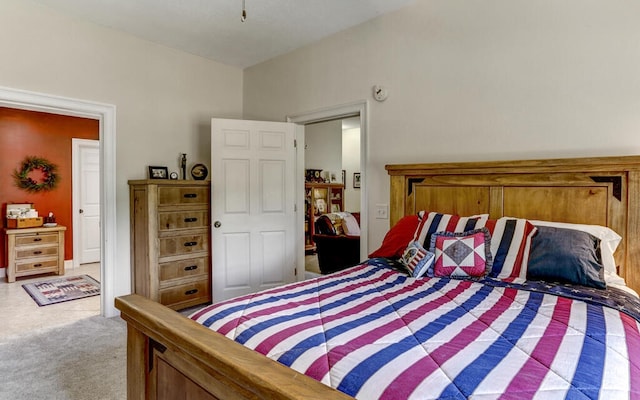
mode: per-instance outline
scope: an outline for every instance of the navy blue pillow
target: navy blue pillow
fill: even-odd
[[[537,226],[538,232],[532,239],[526,279],[575,284],[602,289],[606,289],[606,284],[604,278],[604,271],[600,251],[600,239],[586,232],[562,228]]]

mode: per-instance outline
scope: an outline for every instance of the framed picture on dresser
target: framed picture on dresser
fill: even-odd
[[[149,179],[167,179],[169,178],[168,169],[166,166],[150,166],[148,167]]]

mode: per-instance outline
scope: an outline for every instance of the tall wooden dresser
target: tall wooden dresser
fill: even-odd
[[[174,309],[181,309],[211,301],[210,207],[210,181],[170,180],[157,180],[129,180],[130,194],[131,243],[132,280],[134,292]]]

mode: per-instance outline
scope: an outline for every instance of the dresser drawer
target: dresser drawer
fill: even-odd
[[[209,257],[200,257],[196,258],[167,263],[160,263],[160,281],[163,282],[183,278],[201,275],[206,275],[208,278],[209,272]]]
[[[36,245],[53,244],[58,244],[58,233],[41,233],[39,234],[16,235],[15,242],[15,247]]]
[[[164,257],[187,254],[198,252],[208,251],[209,245],[209,237],[208,233],[201,233],[203,234],[183,235],[160,238],[160,251],[159,253],[160,257]]]
[[[209,212],[205,210],[197,210],[193,211],[164,211],[158,213],[158,228],[160,232],[179,229],[200,228],[208,226],[209,216]]]
[[[16,262],[15,267],[16,273],[23,273],[28,272],[41,273],[53,271],[58,271],[58,262],[57,258],[47,258],[40,260],[32,260],[29,262]]]
[[[15,248],[15,254],[16,260],[19,260],[29,258],[48,256],[58,256],[58,246],[43,246],[24,248]]]
[[[193,205],[200,204],[205,205],[209,204],[210,189],[206,186],[202,187],[166,187],[162,186],[158,188],[158,202],[159,206],[176,205]]]
[[[176,286],[160,290],[160,303],[164,305],[183,307],[187,303],[199,304],[208,301],[210,298],[209,282],[208,278],[203,280]]]

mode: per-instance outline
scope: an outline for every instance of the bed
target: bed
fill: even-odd
[[[195,312],[191,319],[137,295],[118,297],[115,304],[128,324],[128,399],[224,399],[257,398],[288,399],[367,398],[640,398],[640,303],[631,291],[640,289],[640,156],[498,162],[392,165],[386,167],[390,177],[390,230],[381,247],[365,262],[337,273],[205,307]],[[557,272],[548,268],[549,255],[539,238],[564,238],[568,230],[583,244],[590,260],[583,269],[595,272],[577,277],[586,281],[557,284],[541,279],[527,280],[528,266],[542,265],[542,275]],[[444,254],[461,242],[472,243],[473,257],[452,269]],[[574,228],[587,226],[619,234],[609,255],[605,247],[611,238]],[[447,276],[454,270],[476,275],[479,266],[485,269],[476,277]],[[424,268],[431,249],[436,261]],[[426,275],[413,277],[417,270]]]

